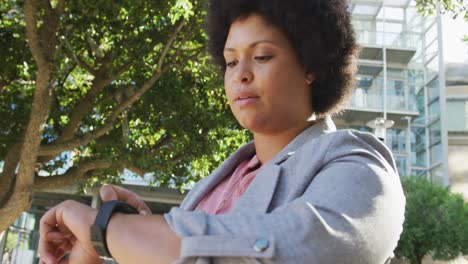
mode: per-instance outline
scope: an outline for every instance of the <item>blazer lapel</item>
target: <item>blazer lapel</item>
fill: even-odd
[[[274,191],[281,175],[281,166],[274,163],[270,163],[265,165],[265,167],[261,169],[249,186],[236,205],[235,208],[243,210],[253,210],[257,212],[267,212],[269,206],[273,196]]]
[[[275,190],[277,189],[277,185],[284,172],[282,172],[282,163],[294,155],[295,151],[308,141],[319,136],[336,130],[336,128],[332,120],[329,116],[327,116],[316,124],[310,127],[305,130],[295,138],[269,162],[263,167],[242,196],[235,207],[239,210],[253,210],[264,213],[267,212],[271,203],[274,198]]]

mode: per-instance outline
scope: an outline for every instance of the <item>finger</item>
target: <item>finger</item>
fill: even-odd
[[[40,236],[38,248],[39,253],[42,261],[46,263],[55,263],[56,259],[54,255],[57,248],[54,244],[46,240],[47,234],[51,232],[56,232],[56,226],[57,224],[55,216],[56,210],[56,206],[48,211],[43,216],[40,221]]]
[[[60,264],[69,264],[69,258],[64,258],[60,260],[59,263]]]
[[[56,249],[56,246],[52,245],[52,243],[45,242],[44,240],[40,238],[39,241],[38,249],[40,258],[43,264],[44,263],[48,263],[46,264],[54,263],[56,262],[56,258],[53,253],[55,253]]]
[[[147,215],[151,214],[151,210],[141,198],[136,194],[122,187],[114,185],[103,185],[100,190],[101,199],[104,201],[117,200],[125,202],[136,208],[141,214]]]
[[[69,236],[66,236],[62,233],[58,231],[52,231],[46,234],[45,235],[45,241],[50,242],[51,242],[54,244],[61,244],[65,242],[69,239]]]
[[[127,203],[131,205],[137,209],[142,215],[149,215],[151,214],[151,210],[141,198],[135,194],[134,196],[130,197],[127,201]]]
[[[104,202],[114,200],[119,200],[118,197],[116,190],[114,189],[112,185],[103,185],[100,189],[100,194],[101,198]]]

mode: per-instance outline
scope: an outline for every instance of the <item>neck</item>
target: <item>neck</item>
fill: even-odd
[[[260,133],[254,132],[254,140],[257,158],[260,160],[261,164],[266,164],[285,147],[298,135],[303,131],[309,127],[315,124],[317,122],[309,122],[305,124],[305,125],[276,133]]]

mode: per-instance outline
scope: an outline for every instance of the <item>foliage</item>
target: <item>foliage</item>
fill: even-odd
[[[205,50],[206,36],[202,27],[205,14],[203,0],[171,0],[146,1],[142,0],[96,1],[85,0],[67,1],[59,19],[57,31],[51,33],[46,25],[50,20],[50,8],[56,8],[63,1],[38,0],[37,16],[38,34],[43,48],[47,50],[46,44],[47,37],[57,38],[57,51],[51,61],[52,72],[50,113],[46,122],[37,156],[35,182],[39,182],[45,178],[57,178],[57,184],[46,185],[60,187],[59,178],[94,161],[110,161],[112,165],[88,168],[75,180],[67,180],[65,184],[78,183],[90,186],[104,182],[120,182],[124,167],[140,174],[153,173],[156,185],[182,188],[198,180],[209,173],[232,151],[251,137],[236,124],[225,99],[220,76],[211,64]],[[0,70],[0,160],[4,160],[15,145],[24,141],[25,130],[30,119],[35,113],[31,112],[39,71],[26,31],[27,24],[23,0],[9,0],[0,2],[0,60],[3,64]]]
[[[443,13],[447,13],[452,15],[455,20],[458,16],[462,16],[464,20],[468,23],[468,0],[416,0],[416,4],[418,8],[418,12],[423,15],[433,15],[438,9]],[[462,41],[468,42],[468,36],[464,36]]]
[[[434,14],[437,9],[440,9],[442,13],[448,12],[453,14],[455,18],[461,15],[468,22],[468,0],[416,0],[416,2],[419,12],[425,15],[430,14]]]
[[[450,260],[455,258],[461,254],[463,255],[468,254],[468,211],[468,205],[460,194],[453,194],[448,187],[443,187],[432,183],[424,178],[412,176],[403,178],[402,182],[406,198],[406,207],[404,229],[394,255],[401,257],[405,257],[410,260],[412,264],[419,264],[425,255],[430,254],[436,260]]]

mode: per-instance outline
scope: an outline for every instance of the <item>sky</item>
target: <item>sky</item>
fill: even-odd
[[[443,43],[444,61],[447,63],[455,62],[456,63],[461,63],[463,62],[468,63],[468,43],[462,41],[463,36],[468,34],[468,22],[463,20],[461,16],[455,20],[449,15],[443,15],[442,20]]]

